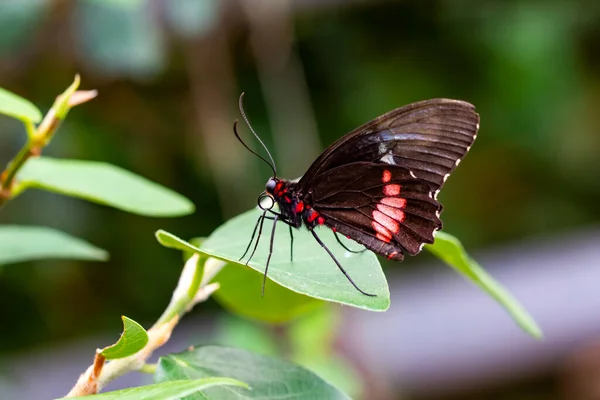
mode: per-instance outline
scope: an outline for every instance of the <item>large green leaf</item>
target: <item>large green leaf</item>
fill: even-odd
[[[217,326],[212,336],[212,343],[217,345],[244,349],[251,352],[271,356],[278,356],[282,354],[282,349],[280,345],[277,341],[279,332],[268,325],[242,318],[225,312],[219,319]]]
[[[2,88],[0,88],[0,114],[4,114],[21,120],[28,120],[34,123],[40,122],[42,115],[37,107],[27,100],[17,95]]]
[[[136,353],[145,347],[148,341],[148,335],[145,329],[137,322],[125,316],[122,316],[123,324],[123,333],[117,342],[110,346],[103,348],[100,352],[107,360],[116,359],[127,357]]]
[[[210,280],[220,282],[220,289],[212,295],[219,303],[234,313],[255,319],[272,323],[282,323],[294,318],[321,305],[323,301],[300,294],[267,280],[265,291],[267,295],[263,297],[258,295],[263,281],[263,275],[248,267],[235,263],[228,262],[221,270],[215,278]],[[202,252],[197,246],[204,242],[205,238],[195,238],[187,242],[163,231],[158,231],[157,236],[158,241],[167,247],[175,248],[183,251],[185,260],[194,253]]]
[[[162,382],[172,380],[201,378],[211,376],[228,376],[247,383],[252,390],[247,390],[231,387],[217,387],[203,390],[201,395],[190,396],[186,399],[226,399],[231,400],[254,399],[275,400],[308,399],[349,399],[346,395],[313,373],[297,365],[278,359],[251,353],[244,350],[223,347],[207,346],[180,353],[161,357],[155,375],[155,381]]]
[[[248,386],[244,383],[230,378],[214,377],[206,377],[206,378],[191,380],[175,380],[167,382],[104,393],[86,396],[77,397],[77,399],[97,400],[177,400],[214,386],[234,386],[243,388],[248,391]]]
[[[220,283],[220,289],[214,293],[213,297],[226,308],[237,314],[248,317],[272,323],[283,323],[316,308],[324,303],[320,300],[297,293],[275,283],[268,279],[265,289],[265,297],[260,297],[263,275],[248,267],[241,266],[238,264],[230,263],[221,270],[214,280]]]
[[[376,294],[376,297],[365,296],[356,290],[347,280],[324,250],[316,242],[307,230],[294,230],[294,261],[290,263],[290,240],[287,226],[281,224],[275,236],[275,246],[268,273],[269,279],[295,292],[319,299],[336,302],[374,311],[384,311],[390,306],[389,289],[377,257],[371,252],[355,254],[346,251],[336,241],[331,231],[317,229],[323,241],[333,253],[356,283],[366,292]],[[227,222],[212,233],[203,244],[201,248],[196,248],[164,231],[157,232],[157,238],[165,246],[181,249],[191,248],[201,253],[240,265],[239,257],[246,247],[259,213],[257,210],[251,210]],[[269,238],[272,227],[272,221],[266,221],[261,242],[249,266],[260,273],[264,272],[269,246]],[[345,241],[350,248],[358,246],[355,242]],[[256,288],[258,296],[260,287]]]
[[[179,216],[189,214],[194,211],[194,206],[188,199],[173,191],[133,173],[116,166],[101,162],[48,158],[50,157],[38,157],[28,161],[17,176],[18,182],[17,193],[27,188],[38,188],[88,200],[113,207],[136,214],[159,217]]]
[[[535,321],[513,295],[496,281],[475,261],[469,257],[461,243],[457,238],[449,234],[442,232],[437,232],[434,244],[425,247],[440,259],[449,265],[466,278],[485,291],[503,306],[520,326],[524,330],[534,337],[538,338],[542,337],[542,333]]]
[[[65,233],[47,227],[8,225],[0,225],[0,265],[26,261],[39,259],[54,258],[102,261],[108,259],[108,253],[80,239],[71,236]]]

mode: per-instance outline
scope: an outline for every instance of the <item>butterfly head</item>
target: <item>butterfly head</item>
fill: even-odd
[[[267,193],[272,196],[274,196],[277,186],[279,182],[279,179],[272,177],[267,182],[265,186],[266,192]]]

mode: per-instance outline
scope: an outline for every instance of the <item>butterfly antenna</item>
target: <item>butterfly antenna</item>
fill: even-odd
[[[237,131],[237,125],[238,121],[236,120],[234,123],[233,127],[234,133],[236,137],[245,148],[253,154],[255,155],[266,163],[273,170],[274,176],[275,177],[276,176],[276,172],[274,166],[267,160],[259,154],[250,148],[241,138],[238,132]]]
[[[235,128],[236,128],[237,120],[234,126],[234,131],[238,139],[247,149],[267,163],[272,169],[274,174],[273,177],[276,177],[276,168],[274,160],[266,145],[257,134],[252,127],[249,121],[243,108],[243,103],[244,93],[241,93],[239,100],[239,108],[243,118],[250,130],[263,147],[267,153],[271,162],[270,163],[264,158],[251,149],[242,141]]]

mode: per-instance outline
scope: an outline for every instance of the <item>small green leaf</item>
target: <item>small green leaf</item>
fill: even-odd
[[[83,260],[104,261],[108,259],[108,254],[106,251],[96,247],[80,239],[71,236],[65,233],[47,227],[8,225],[0,225],[0,265],[40,259],[53,258]]]
[[[187,399],[202,399],[206,400],[229,399],[243,400],[248,399],[261,399],[265,400],[284,399],[349,399],[346,395],[313,373],[300,366],[279,359],[252,353],[244,350],[223,347],[207,346],[176,354],[172,354],[160,358],[155,377],[155,381],[160,382],[190,378],[194,379],[217,375],[230,377],[248,383],[252,390],[245,390],[233,388],[214,387],[203,391],[199,394]]]
[[[184,397],[192,395],[202,390],[217,386],[232,386],[244,388],[245,391],[250,388],[244,383],[231,378],[217,377],[206,377],[206,378],[191,380],[176,380],[150,385],[125,389],[116,391],[86,396],[77,397],[77,399],[102,400],[178,400]]]
[[[125,316],[122,316],[124,329],[122,334],[118,341],[114,344],[106,347],[99,351],[107,360],[116,359],[127,357],[136,353],[145,347],[148,341],[148,335],[145,329],[141,325]]]
[[[366,296],[357,291],[348,281],[328,255],[318,244],[307,230],[294,230],[294,261],[290,261],[290,240],[287,226],[282,226],[276,233],[274,242],[280,245],[275,246],[268,273],[269,279],[295,292],[319,299],[336,302],[374,311],[385,311],[390,306],[389,291],[386,280],[378,260],[374,253],[370,252],[355,254],[345,251],[337,242],[330,231],[318,230],[321,238],[353,279],[366,292],[376,294],[375,298]],[[256,210],[251,210],[227,222],[212,233],[203,244],[201,248],[197,248],[165,231],[158,231],[156,235],[160,243],[167,247],[183,250],[189,249],[245,268],[239,259],[247,245],[257,218],[261,214]],[[263,238],[249,266],[260,273],[264,272],[270,240],[265,238],[272,229],[272,221],[267,221],[264,228]],[[356,242],[346,241],[348,246],[357,248]],[[256,296],[260,298],[260,284],[256,289]],[[265,292],[265,298],[269,295],[268,288]]]
[[[90,161],[57,159],[46,157],[37,157],[29,160],[17,176],[18,183],[15,189],[17,193],[28,188],[38,188],[74,197],[78,197],[94,202],[110,206],[139,215],[162,217],[180,216],[189,214],[194,211],[194,205],[185,197],[171,190],[124,169],[107,163]]]
[[[33,123],[37,123],[42,120],[42,115],[39,109],[33,104],[27,100],[17,95],[2,88],[0,88],[0,114],[4,114],[18,119],[30,121]]]
[[[521,328],[535,338],[542,338],[542,333],[535,321],[518,301],[501,285],[497,282],[475,261],[469,257],[459,240],[455,237],[449,234],[442,232],[437,232],[434,245],[427,245],[425,248],[476,285],[485,291],[506,309]]]
[[[73,83],[60,95],[56,99],[52,107],[55,113],[57,119],[64,120],[71,107],[69,105],[69,101],[71,97],[79,87],[80,83],[80,76],[77,74],[74,79]]]

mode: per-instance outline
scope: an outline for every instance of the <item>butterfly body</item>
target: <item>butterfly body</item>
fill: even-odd
[[[266,193],[273,198],[278,205],[280,210],[280,220],[295,228],[299,228],[304,225],[311,229],[318,225],[323,225],[325,221],[323,217],[314,209],[312,204],[303,193],[298,192],[298,183],[282,179],[276,179],[272,178],[267,182],[266,189]]]
[[[393,110],[365,124],[344,136],[330,146],[317,158],[298,182],[287,181],[274,176],[267,181],[265,194],[279,205],[279,213],[266,208],[259,224],[266,218],[281,221],[296,229],[305,224],[316,239],[327,251],[352,284],[361,292],[315,232],[315,227],[322,225],[363,245],[369,250],[393,260],[402,261],[405,254],[417,255],[426,243],[433,243],[435,233],[443,227],[440,218],[442,207],[436,197],[448,177],[472,146],[479,128],[479,116],[472,105],[463,101],[447,99],[435,99],[415,103]],[[268,211],[274,216],[266,217]]]

